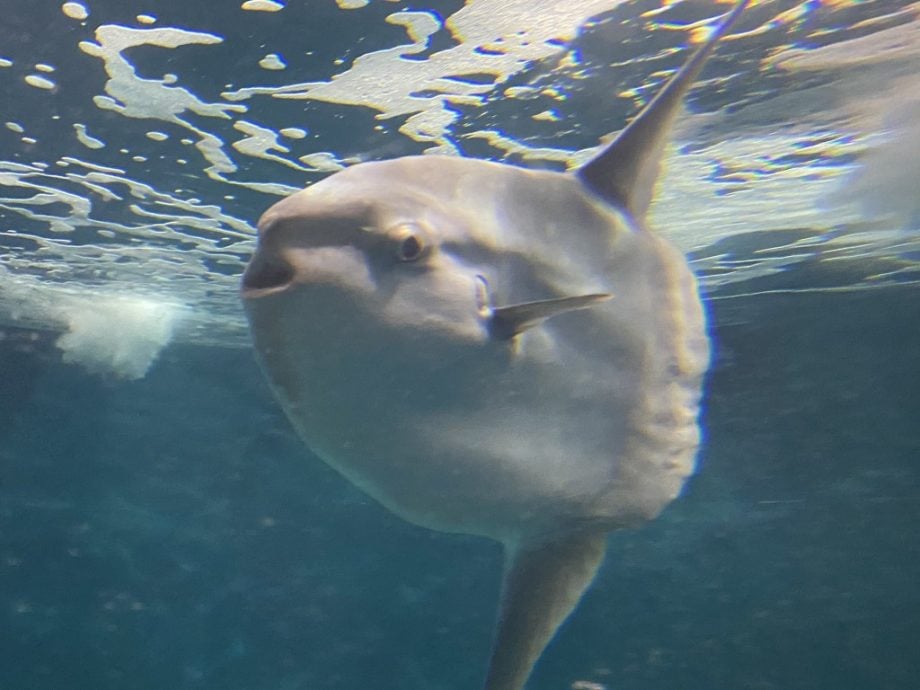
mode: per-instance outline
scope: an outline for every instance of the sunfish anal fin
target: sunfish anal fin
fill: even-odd
[[[493,307],[485,277],[477,276],[477,297],[479,313],[487,322],[489,333],[496,340],[510,340],[524,331],[558,314],[587,308],[610,299],[614,296],[606,292],[534,301],[502,307]]]
[[[535,544],[523,544],[516,547],[506,546],[505,569],[498,626],[484,690],[522,690],[533,666],[559,627],[573,610],[592,581],[604,557],[607,534],[591,532],[565,535],[552,541]]]

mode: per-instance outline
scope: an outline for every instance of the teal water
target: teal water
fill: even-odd
[[[179,346],[168,349],[146,379],[131,383],[105,382],[59,362],[53,352],[4,352],[4,397],[16,395],[3,424],[0,589],[2,595],[0,688],[476,688],[486,659],[500,569],[500,549],[485,540],[432,533],[402,523],[359,493],[304,451],[271,400],[248,351]],[[709,386],[702,470],[661,518],[634,532],[614,533],[600,578],[539,666],[531,688],[568,688],[575,679],[592,680],[613,688],[912,688],[920,671],[914,643],[920,634],[920,541],[920,472],[917,467],[920,346],[920,301],[914,288],[892,288],[843,294],[804,294],[717,301],[713,306],[719,355]]]
[[[433,151],[560,169],[587,156],[600,137],[619,128],[684,56],[695,25],[726,8],[710,2],[676,3],[664,12],[658,2],[377,1],[224,3],[100,0],[72,3],[0,1],[0,690],[476,690],[484,673],[497,601],[502,554],[491,541],[420,530],[392,516],[313,457],[292,433],[255,365],[237,295],[238,276],[252,252],[255,219],[281,196],[355,162]],[[584,690],[583,680],[606,690],[913,690],[920,679],[920,464],[920,167],[920,14],[907,1],[829,2],[778,0],[751,7],[692,95],[651,220],[686,252],[705,289],[716,355],[704,407],[705,442],[697,475],[661,517],[637,530],[615,533],[598,580],[539,663],[528,690]]]

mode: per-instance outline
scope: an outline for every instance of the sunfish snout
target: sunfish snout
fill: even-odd
[[[305,192],[285,199],[271,207],[261,218],[258,225],[259,237],[258,248],[243,275],[241,292],[244,299],[254,299],[278,293],[297,283],[317,282],[324,278],[356,276],[363,273],[363,256],[367,233],[364,229],[369,221],[369,213],[367,207],[330,208],[322,203],[313,202]]]

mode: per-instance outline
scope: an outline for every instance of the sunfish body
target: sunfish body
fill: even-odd
[[[687,91],[720,36],[743,9],[740,3],[710,38],[608,147],[575,173],[541,172],[463,158],[423,156],[359,164],[274,204],[260,219],[258,248],[243,277],[242,293],[257,353],[273,389],[298,433],[315,453],[368,494],[405,519],[433,529],[487,536],[504,544],[506,559],[501,607],[485,690],[520,690],[546,644],[577,603],[602,561],[608,531],[651,520],[678,494],[695,465],[701,383],[710,358],[705,321],[694,278],[681,253],[647,229],[645,218],[670,126]]]

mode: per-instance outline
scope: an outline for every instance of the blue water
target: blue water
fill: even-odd
[[[444,21],[472,2],[375,2],[348,12],[329,2],[288,2],[281,12],[242,12],[239,2],[93,0],[83,21],[64,14],[60,2],[0,1],[0,690],[477,690],[485,673],[502,565],[497,543],[422,530],[395,518],[310,455],[282,415],[255,364],[235,290],[252,249],[255,220],[280,195],[328,173],[301,167],[302,157],[324,151],[341,164],[422,152],[434,142],[399,132],[415,112],[379,119],[372,105],[259,96],[232,102],[233,89],[335,81],[371,52],[412,44],[404,25],[387,21],[398,10],[424,10],[441,26],[394,73],[463,44]],[[685,188],[663,188],[667,236],[686,249],[704,284],[716,353],[704,409],[705,440],[698,473],[661,517],[637,530],[614,533],[598,580],[541,659],[527,690],[566,690],[585,680],[609,690],[912,690],[920,686],[920,233],[916,19],[906,0],[822,3],[785,0],[758,4],[738,24],[750,34],[722,44],[691,104],[699,117],[680,134]],[[685,2],[658,16],[658,2],[621,4],[578,29],[563,54],[524,60],[477,103],[449,96],[433,110],[457,116],[436,135],[465,155],[551,168],[621,125],[683,57],[684,32],[675,30],[726,8]],[[57,339],[94,308],[124,293],[182,313],[171,340],[145,375],[127,381],[117,367],[89,372],[65,358]],[[122,83],[184,89],[206,104],[247,106],[224,117],[181,110],[175,122],[141,98],[142,117],[103,107],[114,79],[85,47],[103,25],[208,32],[222,39],[166,48],[148,43],[116,51],[138,74]],[[267,129],[286,150],[240,151],[243,120]],[[209,134],[237,169],[216,175],[199,145]],[[116,309],[92,347],[134,326]],[[790,51],[820,58],[785,69],[768,61]],[[469,67],[443,93],[489,79]],[[257,66],[273,50],[288,61],[284,72]],[[495,129],[522,149],[475,135]],[[904,31],[865,50],[856,40]],[[505,89],[527,87],[527,95],[511,99]],[[80,139],[77,124],[104,144]],[[521,31],[541,23],[521,14]],[[54,86],[28,84],[37,75]]]
[[[2,351],[4,412],[0,450],[0,656],[0,687],[5,689],[194,688],[254,690],[284,688],[464,689],[478,687],[488,650],[500,569],[500,549],[485,540],[438,534],[408,526],[368,500],[305,451],[273,404],[248,350],[170,347],[146,379],[132,383],[107,382],[60,363],[54,349],[38,340],[29,352],[10,335]],[[600,578],[540,663],[530,688],[550,690],[586,678],[613,688],[775,688],[818,689],[913,688],[920,673],[916,642],[920,637],[920,489],[918,408],[920,399],[920,297],[914,288],[765,297],[713,302],[718,359],[710,380],[702,467],[684,495],[659,519],[636,531],[614,534]]]

